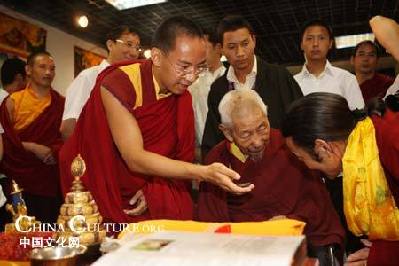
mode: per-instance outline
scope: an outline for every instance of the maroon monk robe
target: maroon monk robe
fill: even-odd
[[[315,246],[321,246],[334,243],[343,244],[344,232],[330,200],[329,196],[321,179],[307,170],[302,163],[295,159],[286,147],[285,142],[279,131],[271,129],[270,142],[267,146],[261,161],[255,162],[249,159],[244,163],[238,160],[229,150],[230,143],[225,140],[212,149],[206,159],[206,163],[220,162],[238,172],[241,176],[239,183],[251,182],[255,185],[254,190],[249,193],[239,196],[227,193],[212,184],[201,182],[198,209],[199,220],[210,222],[237,222],[264,221],[278,215],[283,215],[306,222],[305,233],[310,243]]]
[[[62,143],[62,139],[59,130],[62,118],[64,108],[65,98],[60,96],[58,92],[51,90],[51,104],[43,110],[43,112],[29,125],[25,128],[17,132],[13,129],[13,124],[10,120],[6,104],[7,99],[4,100],[0,108],[0,120],[4,130],[3,138],[4,152],[4,156],[0,164],[1,170],[7,177],[14,179],[25,192],[33,195],[51,197],[59,196],[59,177],[58,164],[52,165],[48,165],[44,163],[32,153],[25,150],[21,142],[32,142],[50,147],[55,158],[58,159],[58,153]]]
[[[110,131],[101,97],[101,85],[109,90],[136,119],[143,137],[144,149],[173,159],[192,162],[194,155],[194,128],[193,113],[191,103],[191,95],[187,92],[179,96],[173,95],[157,100],[156,98],[152,72],[152,62],[144,59],[122,63],[108,67],[98,78],[95,86],[87,103],[84,107],[73,134],[66,142],[60,153],[60,165],[63,193],[68,192],[71,186],[72,178],[70,171],[70,165],[74,157],[80,153],[88,166],[86,172],[82,179],[85,186],[93,195],[98,205],[101,214],[106,220],[116,222],[132,222],[150,219],[192,219],[192,203],[190,194],[191,182],[141,174],[130,171],[115,145]],[[120,70],[119,66],[127,66],[131,64],[140,64],[143,99],[143,104],[135,109],[136,99],[135,89],[126,73]],[[138,216],[127,216],[122,210],[134,208],[127,203],[139,189],[143,190],[149,209],[143,214]]]
[[[379,157],[385,173],[389,187],[395,199],[396,205],[397,207],[399,204],[399,113],[393,113],[392,111],[388,110],[383,117],[375,115],[372,116],[372,120],[376,131],[376,138],[379,151]],[[373,244],[371,248],[368,260],[367,265],[399,265],[399,241],[375,240],[377,241],[372,241]]]
[[[385,97],[387,91],[389,87],[393,84],[394,80],[395,79],[389,76],[377,73],[375,73],[375,74],[371,79],[364,81],[361,85],[360,83],[360,88],[365,102],[367,105],[367,102],[371,99],[375,97],[381,98]]]

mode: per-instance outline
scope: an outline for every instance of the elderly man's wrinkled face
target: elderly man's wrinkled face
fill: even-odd
[[[261,108],[256,106],[252,106],[244,109],[237,113],[233,112],[231,116],[232,122],[232,127],[228,129],[230,132],[230,139],[228,136],[228,139],[236,144],[243,154],[248,155],[251,160],[258,161],[262,158],[265,149],[269,142],[270,138],[270,127],[269,122],[266,115],[262,112]]]

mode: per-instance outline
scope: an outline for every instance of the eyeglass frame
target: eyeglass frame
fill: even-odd
[[[137,51],[141,52],[142,50],[142,48],[140,44],[139,45],[135,45],[130,42],[126,42],[120,39],[116,39],[115,42],[120,43],[125,45],[130,49],[135,49]]]
[[[194,70],[195,66],[192,65],[188,66],[181,66],[171,63],[166,52],[161,51],[161,52],[166,59],[166,60],[174,70],[177,75],[183,77],[187,75],[193,75],[198,76],[204,72],[208,70],[208,67],[205,62],[205,66],[199,66],[195,72]],[[180,68],[182,69],[177,69]]]

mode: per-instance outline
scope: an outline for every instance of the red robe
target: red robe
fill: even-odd
[[[385,75],[377,73],[370,79],[365,81],[361,84],[360,83],[360,88],[365,102],[367,105],[367,102],[371,99],[375,97],[382,98],[385,96],[387,91],[389,87],[393,84],[394,80],[392,77]]]
[[[85,186],[91,192],[99,207],[100,213],[107,221],[120,222],[132,222],[151,219],[192,219],[191,182],[146,175],[130,171],[114,143],[108,124],[101,96],[101,85],[108,89],[136,119],[142,134],[145,150],[165,156],[172,159],[187,161],[191,162],[194,157],[194,128],[193,113],[191,103],[191,95],[187,92],[180,96],[172,95],[157,101],[153,81],[152,62],[145,60],[137,60],[108,67],[98,78],[95,87],[78,120],[73,135],[67,140],[60,153],[60,165],[62,189],[65,194],[70,190],[72,179],[70,168],[71,163],[75,156],[80,153],[85,161],[87,168],[86,172],[82,179]],[[133,64],[140,64],[142,92],[142,105],[135,108],[136,100],[136,91],[127,74],[118,67]],[[132,209],[128,202],[139,189],[143,190],[148,206],[148,210],[140,216],[129,216],[124,213],[122,209]]]
[[[330,199],[327,190],[319,177],[309,172],[303,164],[294,158],[285,145],[285,141],[278,130],[271,129],[271,141],[266,148],[261,161],[255,162],[248,159],[243,163],[236,158],[229,150],[230,143],[225,140],[213,148],[206,158],[206,163],[219,162],[229,166],[240,174],[241,178],[239,183],[251,182],[256,186],[252,192],[239,196],[227,193],[218,187],[208,183],[201,183],[198,207],[198,216],[200,221],[215,222],[235,222],[264,221],[278,215],[285,215],[290,218],[296,219],[306,222],[305,233],[313,246],[321,246],[334,243],[343,244],[344,232]]]
[[[59,195],[59,165],[48,165],[44,163],[32,153],[25,150],[22,145],[22,142],[33,142],[47,146],[51,148],[54,156],[57,157],[62,144],[62,139],[59,130],[62,118],[64,108],[65,98],[60,96],[58,92],[51,90],[51,104],[43,110],[43,112],[29,125],[17,133],[14,129],[14,125],[10,120],[6,104],[6,98],[3,102],[0,108],[0,120],[4,130],[3,138],[4,152],[4,156],[0,164],[1,170],[6,176],[13,179],[29,194],[40,196],[54,197]]]
[[[384,116],[382,117],[375,115],[372,118],[373,123],[376,131],[376,138],[379,151],[379,157],[385,173],[389,187],[395,199],[396,206],[399,206],[399,113],[394,113],[388,110]],[[399,241],[395,241],[375,240],[371,248],[368,260],[367,265],[399,265]]]

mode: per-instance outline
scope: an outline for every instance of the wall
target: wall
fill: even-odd
[[[106,56],[106,52],[105,49],[101,48],[94,44],[85,41],[58,29],[26,16],[0,5],[0,12],[19,19],[24,20],[41,27],[47,30],[47,34],[46,49],[51,53],[54,58],[56,66],[56,76],[53,83],[53,87],[62,94],[65,95],[65,91],[74,78],[74,46],[78,46],[84,49]]]

